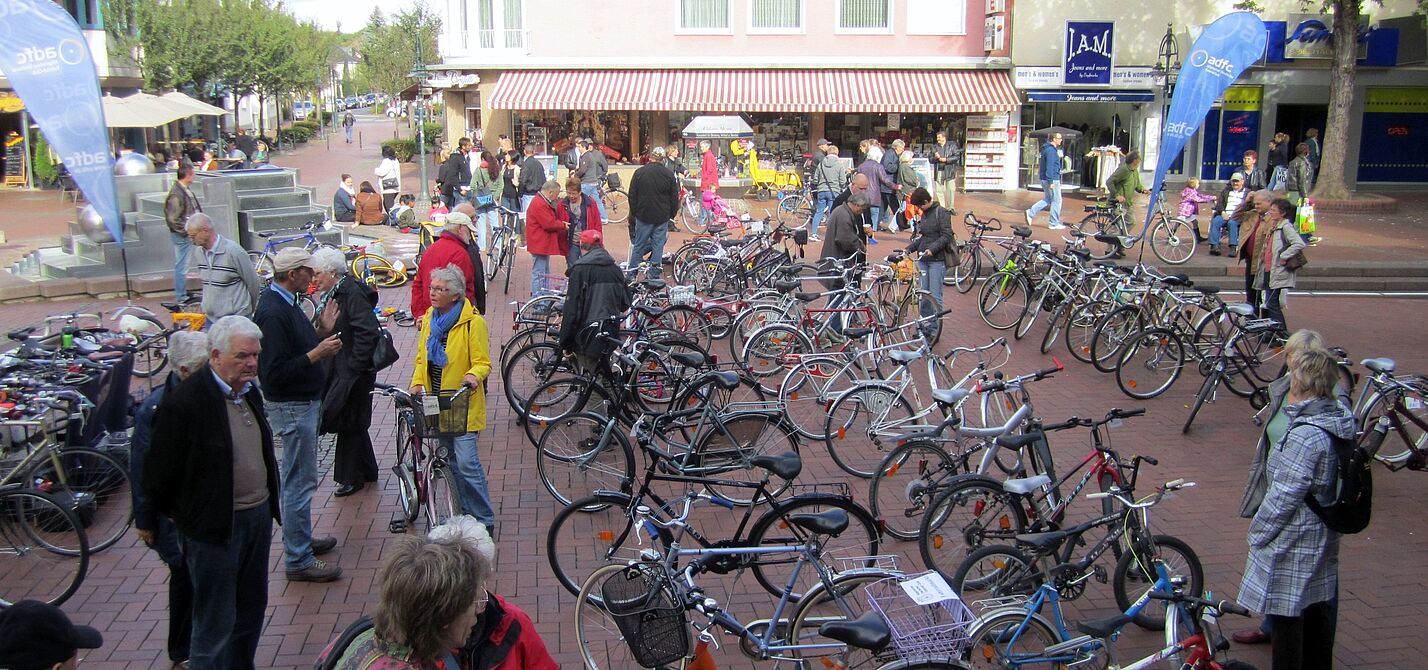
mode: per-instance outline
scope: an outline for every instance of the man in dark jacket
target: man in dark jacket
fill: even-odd
[[[180,305],[187,301],[186,274],[187,262],[192,246],[185,229],[185,225],[189,216],[203,210],[191,188],[194,178],[194,170],[191,164],[181,163],[176,174],[176,179],[165,200],[165,221],[171,233],[171,238],[175,246],[175,255],[176,259],[174,273],[175,299]]]
[[[659,278],[668,231],[667,224],[678,214],[680,200],[678,179],[671,170],[660,162],[656,161],[641,166],[632,176],[629,191],[630,204],[634,225],[631,250],[626,275],[632,279],[640,262],[649,254],[650,269],[647,274],[652,278]]]
[[[582,195],[596,202],[599,209],[602,225],[608,222],[608,214],[600,190],[602,184],[609,170],[605,155],[598,149],[592,140],[587,138],[581,141],[582,152],[576,169],[573,174],[580,178]]]
[[[890,186],[897,186],[900,164],[900,150],[903,144],[899,138],[886,146],[879,145],[883,152],[880,161],[880,165],[890,180]],[[875,222],[875,228],[885,222],[891,223],[894,219],[898,206],[897,189],[884,186],[880,195],[882,207],[879,213],[879,221]]]
[[[533,143],[527,143],[523,148],[523,157],[519,166],[519,179],[518,186],[521,199],[521,207],[520,212],[526,212],[531,202],[541,191],[547,179],[544,165],[535,156],[537,145]]]
[[[318,484],[316,454],[321,395],[326,382],[321,361],[334,356],[341,348],[340,337],[335,334],[320,341],[312,324],[297,305],[297,296],[305,293],[311,282],[316,268],[311,256],[301,248],[287,247],[275,256],[273,281],[259,299],[254,320],[262,330],[264,342],[259,360],[259,374],[267,409],[277,434],[283,441],[282,514],[284,557],[288,581],[331,582],[341,576],[341,569],[315,558],[337,546],[335,538],[312,538],[311,501]]]
[[[955,241],[953,236],[950,210],[937,204],[928,191],[920,187],[913,190],[909,197],[910,204],[923,209],[923,217],[917,228],[917,235],[906,249],[909,257],[917,261],[921,283],[920,288],[930,293],[933,300],[923,300],[920,306],[920,316],[927,317],[941,313],[944,306],[943,301],[944,279],[947,268],[945,255]],[[941,328],[940,319],[922,325],[923,335],[934,337]]]
[[[253,383],[258,371],[263,332],[245,317],[233,315],[219,320],[209,332],[209,362],[168,392],[155,413],[151,443],[143,465],[143,487],[155,513],[170,518],[181,536],[185,563],[193,588],[193,617],[189,662],[193,668],[252,668],[264,621],[268,588],[268,560],[273,520],[279,518],[279,485],[273,441],[261,394]]]
[[[865,250],[864,243],[859,233],[860,223],[870,206],[868,196],[863,193],[855,193],[850,196],[845,203],[834,208],[828,218],[828,225],[820,255],[824,262],[825,267],[832,267],[831,261],[835,259],[841,260],[854,257],[855,262],[859,262]]]
[[[459,198],[464,199],[472,177],[471,168],[467,157],[471,150],[471,139],[463,137],[458,140],[458,149],[449,156],[438,172],[438,184],[448,208],[455,208]]]
[[[846,204],[853,195],[862,194],[871,199],[870,181],[866,175],[860,172],[853,174],[846,187],[833,201],[830,207],[830,217],[832,210]],[[860,240],[866,245],[877,245],[877,240],[871,235],[872,229],[872,216],[871,207],[863,209],[855,218],[858,228],[857,232]]]
[[[625,279],[615,261],[603,247],[603,236],[599,231],[587,230],[582,232],[578,241],[582,255],[568,270],[567,296],[564,304],[558,342],[563,350],[576,353],[586,370],[598,363],[606,351],[605,344],[594,329],[587,329],[593,323],[603,323],[609,317],[624,313],[630,306],[631,300]]]

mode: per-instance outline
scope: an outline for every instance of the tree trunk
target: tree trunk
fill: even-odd
[[[1331,69],[1331,85],[1326,126],[1322,135],[1323,145],[1319,172],[1313,193],[1314,197],[1324,199],[1346,199],[1351,196],[1345,173],[1347,151],[1355,86],[1356,55],[1358,50],[1357,36],[1360,18],[1360,0],[1333,0],[1333,53]]]

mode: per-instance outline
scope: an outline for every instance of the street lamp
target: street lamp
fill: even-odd
[[[1167,30],[1160,43],[1158,60],[1153,69],[1152,75],[1155,81],[1162,86],[1164,104],[1168,106],[1181,65],[1177,44],[1172,24],[1167,24]]]
[[[424,98],[432,92],[427,83],[429,72],[423,60],[419,33],[415,45],[415,59],[413,69],[408,73],[408,77],[416,81],[417,87],[416,103],[413,116],[417,123],[417,150],[420,178],[422,186],[419,206],[430,207],[429,193],[427,189],[428,180],[427,165],[428,160],[425,154],[424,124],[425,110]]]

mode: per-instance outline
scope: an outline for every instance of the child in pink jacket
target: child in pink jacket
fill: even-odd
[[[1203,203],[1210,203],[1216,201],[1216,196],[1202,193],[1197,190],[1201,180],[1195,177],[1190,177],[1180,195],[1181,199],[1178,213],[1180,218],[1190,221],[1193,227],[1196,243],[1203,243],[1205,239],[1201,231],[1198,220],[1198,204]]]

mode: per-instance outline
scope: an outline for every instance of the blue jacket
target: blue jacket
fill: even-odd
[[[1040,181],[1061,182],[1061,159],[1059,150],[1048,140],[1042,145],[1040,164]]]
[[[170,373],[164,384],[150,393],[140,405],[136,413],[129,460],[134,524],[137,529],[155,532],[154,549],[165,563],[174,564],[183,560],[176,529],[170,520],[154,511],[152,504],[145,492],[143,476],[145,459],[151,445],[154,413],[168,392],[178,384],[177,374]]]

